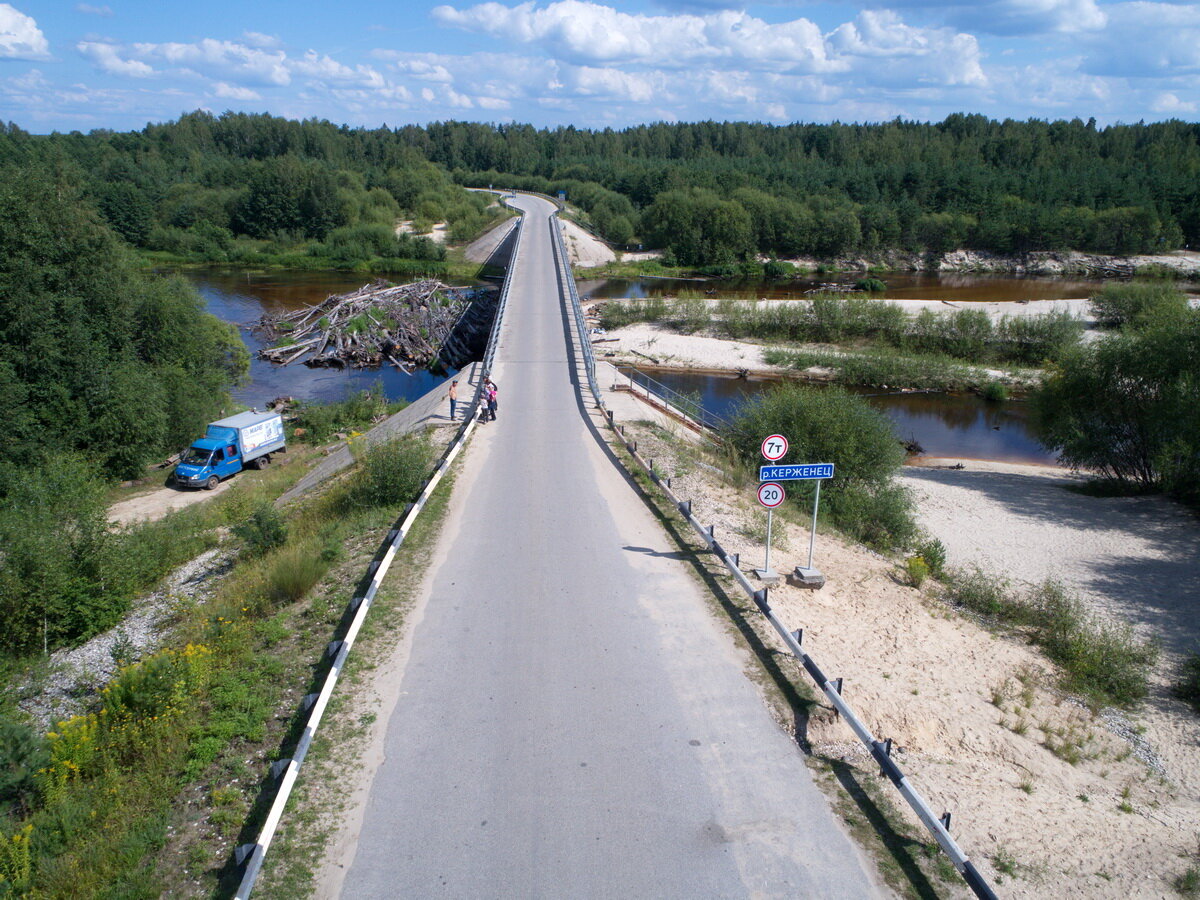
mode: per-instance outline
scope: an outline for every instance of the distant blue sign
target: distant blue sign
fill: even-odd
[[[835,466],[831,463],[820,463],[818,464],[784,465],[769,465],[760,467],[760,481],[814,480],[833,478]]]

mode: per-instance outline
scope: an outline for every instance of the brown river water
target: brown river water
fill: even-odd
[[[185,273],[203,297],[207,311],[237,326],[252,355],[249,383],[235,391],[236,400],[259,408],[278,395],[318,401],[337,400],[380,383],[389,399],[416,399],[443,383],[451,375],[420,371],[409,375],[390,366],[360,370],[312,369],[299,365],[279,367],[257,358],[256,352],[262,345],[250,329],[264,313],[296,309],[360,287],[369,279],[341,272],[198,270]],[[971,395],[923,394],[885,394],[867,398],[893,420],[898,438],[917,441],[929,456],[951,456],[1019,462],[1051,463],[1055,460],[1040,447],[1028,427],[1022,403],[988,404]],[[1099,286],[1098,282],[983,276],[908,274],[883,276],[890,296],[936,299],[1010,301],[1083,297]],[[716,291],[719,296],[803,298],[806,285],[816,285],[817,279],[779,283],[756,281],[688,281],[661,279],[579,281],[580,294],[587,297],[637,297],[678,294],[680,290]],[[709,411],[726,417],[747,396],[772,384],[697,374],[656,375],[673,389],[696,396]]]

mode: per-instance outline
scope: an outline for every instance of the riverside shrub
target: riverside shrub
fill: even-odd
[[[835,477],[822,487],[822,509],[833,523],[856,539],[882,549],[893,549],[909,543],[916,535],[911,500],[906,491],[892,481],[905,456],[887,417],[860,398],[838,387],[818,388],[801,385],[784,385],[748,401],[725,432],[729,444],[741,459],[754,466],[760,461],[761,440],[774,432],[787,436],[791,448],[780,464],[824,462],[835,463]],[[791,493],[800,505],[809,505],[808,491],[798,490]]]

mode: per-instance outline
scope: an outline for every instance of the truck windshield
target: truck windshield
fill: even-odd
[[[184,464],[198,466],[202,467],[208,464],[212,451],[198,448],[190,448],[185,454],[182,461]]]

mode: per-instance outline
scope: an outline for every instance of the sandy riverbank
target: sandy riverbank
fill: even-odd
[[[815,563],[829,581],[815,593],[784,585],[771,591],[771,602],[789,628],[805,628],[804,644],[828,675],[846,677],[846,696],[878,737],[894,737],[901,766],[937,812],[952,810],[957,838],[1003,896],[1171,897],[1173,879],[1195,863],[1200,824],[1200,718],[1166,693],[1167,665],[1156,672],[1153,696],[1138,712],[1094,714],[1058,690],[1053,665],[1018,637],[1001,637],[937,602],[931,591],[907,587],[893,562],[829,534],[818,536]],[[1052,469],[963,461],[964,469],[947,468],[957,460],[932,461],[901,476],[915,489],[923,523],[948,545],[952,563],[974,562],[1033,582],[1053,574],[1100,610],[1130,610],[1145,585],[1158,586],[1154,601],[1142,604],[1139,631],[1166,639],[1168,632],[1197,633],[1200,616],[1183,623],[1196,592],[1200,525],[1163,502],[1098,499],[1067,492],[1071,477]],[[640,429],[638,441],[670,476],[681,497],[693,499],[700,522],[715,525],[726,550],[741,553],[745,569],[761,563],[763,515],[747,487],[732,488],[671,443]],[[842,722],[823,704],[801,731],[816,754],[852,762],[862,779],[877,779],[876,768]],[[779,571],[805,561],[808,539],[804,515],[776,527],[781,538],[771,559]],[[1124,586],[1105,563],[1118,545],[1138,575]]]
[[[855,701],[879,735],[895,737],[935,807],[956,812],[956,831],[969,849],[990,859],[991,876],[1004,883],[1001,896],[1163,897],[1172,895],[1172,878],[1200,861],[1200,717],[1170,695],[1182,655],[1200,649],[1200,518],[1163,498],[1098,498],[1071,491],[1083,479],[1062,469],[967,460],[925,459],[899,476],[914,494],[920,523],[947,546],[950,565],[974,565],[1018,583],[1035,584],[1051,578],[1084,600],[1096,615],[1122,619],[1164,648],[1147,702],[1135,712],[1094,714],[1054,688],[1053,665],[1017,638],[1000,638],[897,581],[894,564],[834,538],[820,538],[817,566],[830,577],[826,588],[812,594],[785,587],[772,595],[814,642],[814,654],[827,671],[847,676]],[[651,355],[663,365],[722,371],[781,372],[763,362],[761,345],[672,332],[641,323],[611,332],[597,350],[642,363]],[[706,499],[701,519],[734,536],[758,510],[727,488],[698,481],[689,495]],[[868,764],[842,725],[826,714],[810,721],[807,735],[819,752]],[[786,526],[787,565],[796,564],[808,542],[802,526]],[[1076,315],[1086,300],[1017,304],[1023,315],[1065,308]],[[763,551],[743,534],[721,543],[753,560]],[[978,304],[1007,314],[1014,305]]]

